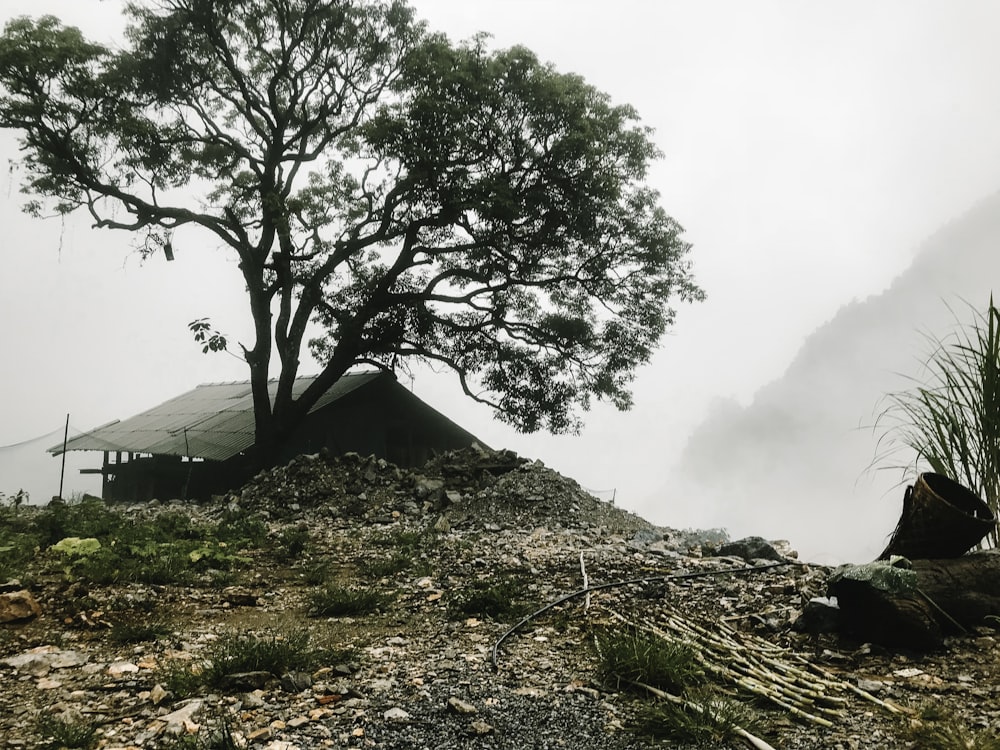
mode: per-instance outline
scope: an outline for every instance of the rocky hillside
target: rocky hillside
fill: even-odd
[[[4,508],[0,520],[0,579],[11,577],[0,595],[0,748],[71,747],[130,748],[627,748],[997,748],[1000,647],[988,627],[949,642],[945,652],[922,656],[893,653],[820,631],[822,622],[794,629],[807,602],[824,594],[829,569],[799,563],[786,545],[755,540],[730,544],[723,533],[662,529],[589,495],[571,480],[514,454],[473,448],[439,457],[415,473],[372,458],[307,456],[255,478],[242,492],[205,504],[170,502],[108,508],[98,502],[42,509]]]

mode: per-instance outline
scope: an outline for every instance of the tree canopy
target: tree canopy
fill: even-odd
[[[645,184],[648,167],[660,155],[632,107],[617,105],[578,76],[561,73],[522,47],[492,51],[483,35],[459,44],[429,30],[401,0],[158,0],[127,5],[127,41],[120,50],[97,44],[52,16],[11,20],[0,38],[0,126],[20,131],[27,211],[89,212],[95,227],[135,232],[142,252],[173,254],[173,231],[194,226],[208,242],[234,254],[246,286],[255,339],[240,346],[251,371],[258,445],[265,454],[288,434],[327,388],[352,367],[365,365],[394,370],[420,360],[451,369],[468,396],[493,406],[499,417],[523,430],[573,431],[594,397],[628,409],[631,381],[675,318],[671,300],[699,300],[680,226],[660,207],[658,194]],[[296,400],[291,394],[306,345],[321,367],[317,380]],[[273,357],[279,382],[272,402],[267,391]],[[210,326],[202,318],[191,325],[204,342]],[[216,349],[228,343],[216,334],[207,339]]]

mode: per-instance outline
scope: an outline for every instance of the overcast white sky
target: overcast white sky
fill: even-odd
[[[452,381],[420,373],[415,392],[492,444],[541,460],[595,490],[617,488],[618,503],[656,517],[656,498],[688,436],[717,397],[748,403],[759,388],[783,372],[806,336],[848,302],[880,291],[907,266],[920,240],[1000,186],[1000,6],[993,1],[903,0],[820,2],[620,0],[413,0],[420,16],[457,39],[488,31],[498,46],[524,44],[562,70],[579,73],[619,102],[634,104],[666,156],[651,176],[666,209],[686,228],[698,279],[709,300],[683,310],[654,362],[638,374],[635,411],[625,414],[596,407],[582,437],[518,436],[462,400]],[[60,428],[67,412],[80,430],[129,416],[202,382],[246,378],[242,363],[224,355],[204,356],[191,340],[185,324],[204,315],[237,338],[246,328],[241,284],[233,266],[210,246],[182,246],[169,266],[159,257],[142,266],[129,250],[129,236],[93,232],[85,220],[38,222],[19,214],[18,173],[13,169],[0,183],[4,270],[0,277],[2,375],[0,397],[0,447]],[[107,41],[121,27],[116,0],[2,0],[1,16],[52,13]],[[0,133],[0,148],[9,159],[17,159],[13,136]],[[17,479],[0,476],[0,492],[16,489]],[[670,525],[668,513],[651,519]]]

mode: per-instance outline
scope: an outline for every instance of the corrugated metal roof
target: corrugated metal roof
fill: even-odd
[[[83,450],[141,453],[197,457],[214,460],[225,460],[251,447],[254,442],[254,419],[252,397],[249,382],[203,384],[129,419],[113,422],[70,439],[66,445],[66,451]],[[318,401],[311,412],[330,404],[385,373],[377,371],[347,374],[339,379]],[[314,380],[314,376],[295,379],[293,394],[297,398]],[[57,456],[64,451],[61,443],[48,450]],[[277,386],[277,380],[269,383],[272,402]]]

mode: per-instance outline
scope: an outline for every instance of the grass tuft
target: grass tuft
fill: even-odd
[[[393,600],[394,596],[367,589],[355,589],[333,584],[328,584],[311,596],[309,602],[309,615],[315,617],[328,617],[351,616],[371,613],[380,609]]]
[[[639,683],[672,693],[681,693],[704,680],[704,673],[699,663],[696,650],[690,645],[677,640],[658,638],[642,632],[609,630],[597,635],[597,645],[601,660],[601,675],[606,681],[617,685]]]
[[[42,739],[40,747],[53,750],[65,748],[86,750],[95,746],[97,741],[97,725],[93,723],[84,721],[69,720],[50,714],[42,714],[37,721],[37,730]]]
[[[524,601],[527,593],[525,584],[517,578],[509,578],[500,582],[474,581],[469,588],[456,594],[449,603],[449,612],[453,618],[459,619],[467,617],[488,617],[499,621],[516,619],[528,613],[531,606]]]
[[[971,731],[960,721],[952,717],[945,717],[933,706],[921,712],[921,721],[913,724],[908,731],[908,739],[914,744],[911,746],[925,750],[1000,750],[1000,737],[985,730],[975,733]]]
[[[679,744],[717,747],[723,743],[738,739],[737,729],[741,729],[758,734],[760,721],[755,711],[748,705],[732,700],[705,695],[700,698],[693,695],[687,705],[666,701],[643,705],[637,713],[634,727],[637,732],[650,737]]]
[[[928,336],[930,354],[925,358],[923,379],[912,378],[912,387],[886,395],[887,406],[876,416],[875,429],[880,432],[878,454],[872,464],[909,471],[924,465],[970,489],[985,501],[995,516],[1000,516],[1000,409],[1000,312],[991,297],[985,314],[976,310],[970,323],[963,325],[956,314],[956,328],[950,336],[943,338]],[[892,464],[899,448],[915,452],[916,460],[905,465]],[[998,546],[998,530],[995,526],[987,537],[990,547]]]
[[[113,623],[108,637],[113,643],[122,644],[130,644],[155,641],[160,637],[168,634],[172,631],[165,623],[138,617],[120,618]]]
[[[209,650],[203,674],[205,684],[216,687],[229,675],[245,672],[264,671],[279,676],[289,671],[312,668],[318,662],[319,652],[310,647],[310,634],[305,630],[295,630],[284,633],[271,630],[262,635],[251,633],[230,633],[219,639]]]

